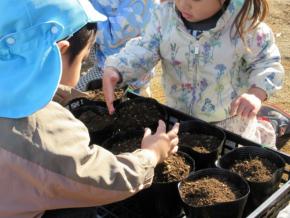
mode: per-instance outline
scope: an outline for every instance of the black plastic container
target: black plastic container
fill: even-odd
[[[151,98],[138,98],[129,100],[123,102],[116,106],[116,113],[117,119],[116,124],[116,128],[121,131],[133,129],[143,129],[148,126],[154,132],[156,131],[158,124],[158,120],[167,121],[167,115],[166,111],[162,105],[158,103],[155,99]],[[127,112],[130,111],[130,114]],[[134,109],[134,111],[131,110]]]
[[[178,143],[184,146],[180,146],[179,150],[188,154],[195,160],[196,170],[204,169],[205,168],[214,167],[216,161],[218,157],[221,153],[223,145],[225,141],[225,133],[220,129],[214,126],[204,122],[192,120],[192,121],[181,122],[179,132],[179,137],[180,143]],[[199,134],[206,135],[215,139],[216,143],[214,145],[214,149],[213,149],[208,153],[201,153],[194,150],[190,147],[191,141],[185,138],[182,138],[182,134],[187,133],[198,136]]]
[[[264,201],[279,188],[279,185],[281,180],[285,165],[285,161],[281,157],[275,153],[267,149],[259,147],[245,146],[247,147],[243,147],[237,148],[226,154],[220,158],[217,162],[217,166],[226,169],[230,169],[234,165],[236,161],[241,161],[257,157],[263,158],[268,160],[276,165],[277,169],[273,174],[272,179],[266,182],[258,182],[248,181],[251,191],[246,208],[245,214],[247,214],[253,210],[258,206]]]
[[[184,213],[183,206],[182,202],[179,196],[177,185],[179,181],[172,182],[159,182],[155,183],[153,182],[151,186],[147,189],[143,190],[137,194],[136,198],[138,203],[142,205],[142,213],[143,217],[166,218],[173,218],[184,217]],[[177,153],[181,155],[185,158],[186,163],[191,166],[190,172],[194,171],[195,165],[194,161],[188,154],[178,151]]]
[[[90,138],[90,144],[100,144],[112,135],[114,131],[114,125],[116,118],[114,115],[109,115],[105,102],[99,101],[95,101],[89,100],[85,98],[80,98],[70,101],[66,107],[72,112],[74,116],[82,121],[87,127],[89,132]],[[87,118],[81,118],[85,113]]]
[[[206,206],[195,207],[188,205],[182,200],[184,203],[187,217],[190,218],[238,218],[242,217],[243,212],[250,190],[248,185],[246,181],[241,177],[237,174],[224,169],[214,168],[210,168],[206,169],[200,170],[196,172],[192,172],[186,179],[178,184],[178,191],[183,183],[188,180],[193,181],[206,177],[221,177],[225,179],[241,192],[241,197],[231,202],[220,203],[212,205]],[[180,190],[179,192],[181,197]]]

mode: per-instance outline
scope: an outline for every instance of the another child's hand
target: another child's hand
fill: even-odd
[[[262,101],[264,101],[267,97],[267,95],[265,91],[259,88],[253,87],[251,88],[250,88],[248,92],[241,95],[234,100],[233,100],[231,104],[230,113],[232,116],[237,115],[239,115],[246,118],[252,118],[256,116],[261,107]]]
[[[105,100],[108,108],[109,113],[112,114],[114,113],[115,109],[113,105],[114,97],[114,90],[116,86],[116,85],[119,81],[121,79],[117,70],[111,67],[107,67],[109,68],[105,68],[103,72],[103,85],[102,83]]]
[[[159,125],[155,134],[153,136],[150,129],[146,129],[142,142],[141,147],[143,149],[147,149],[153,152],[153,153],[156,158],[156,163],[160,163],[164,161],[170,154],[175,153],[178,149],[177,144],[178,146],[178,139],[179,123],[176,123],[170,131],[166,133],[166,127],[164,122],[160,120]]]

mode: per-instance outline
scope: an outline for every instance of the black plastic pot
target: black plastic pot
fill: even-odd
[[[243,147],[237,148],[230,152],[226,154],[217,161],[217,166],[226,169],[230,169],[234,165],[236,161],[240,161],[258,157],[268,160],[276,165],[277,169],[273,174],[272,179],[266,182],[258,182],[248,181],[251,191],[246,208],[246,214],[250,213],[254,209],[257,207],[279,188],[279,186],[285,166],[285,162],[280,156],[273,152],[264,148],[247,146]]]
[[[221,177],[226,180],[230,183],[235,186],[236,189],[240,191],[241,197],[232,202],[218,203],[213,205],[196,207],[191,206],[185,203],[186,202],[182,199],[185,208],[186,214],[188,218],[238,218],[242,217],[243,212],[250,190],[248,185],[246,181],[241,177],[237,174],[224,169],[214,168],[209,168],[207,169],[200,170],[196,172],[192,172],[185,180],[181,181],[178,185],[179,194],[181,197],[180,189],[185,181],[195,181],[207,177]]]
[[[192,120],[193,121],[188,121],[180,123],[179,136],[179,145],[183,145],[184,146],[180,146],[179,150],[188,154],[195,160],[196,168],[196,170],[204,169],[205,168],[214,167],[215,162],[220,154],[221,154],[222,148],[225,141],[225,133],[220,129],[214,126],[204,122]],[[185,133],[187,133],[198,136],[198,134],[207,135],[214,138],[216,142],[213,146],[215,148],[208,153],[201,153],[194,150],[193,150],[191,146],[195,146],[191,143],[191,141],[181,136]]]
[[[148,126],[154,132],[156,131],[158,124],[158,120],[167,121],[167,114],[165,108],[154,99],[152,98],[141,98],[137,98],[128,100],[123,102],[116,106],[116,113],[117,119],[116,124],[116,128],[121,131],[135,129],[143,129]],[[130,107],[136,108],[133,114],[127,114],[128,110],[131,110]]]
[[[136,195],[135,200],[136,204],[141,205],[142,209],[141,209],[143,217],[169,218],[175,218],[184,216],[183,205],[181,200],[179,196],[177,185],[179,181],[170,182],[154,183],[148,188],[141,191]],[[190,171],[194,171],[195,165],[194,160],[188,155],[182,152],[177,152],[184,157],[186,161],[191,167]]]
[[[84,113],[91,113],[91,116],[86,119],[88,120],[82,120],[87,127],[90,135],[90,144],[101,144],[101,143],[112,135],[114,131],[114,125],[115,119],[116,119],[114,115],[109,115],[106,105],[106,103],[101,101],[92,101],[85,98],[79,98],[71,101],[69,103],[66,107],[69,109],[76,118],[80,119],[83,114],[84,116]],[[90,123],[93,122],[95,117],[96,121],[93,126],[95,127],[90,127]]]

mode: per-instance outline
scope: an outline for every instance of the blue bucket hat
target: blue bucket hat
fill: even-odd
[[[0,10],[1,14],[0,25],[0,117],[15,118],[25,117],[44,107],[52,99],[54,95],[60,80],[62,70],[61,55],[56,42],[67,37],[72,35],[88,23],[93,23],[106,20],[106,17],[95,10],[88,0],[0,0]]]

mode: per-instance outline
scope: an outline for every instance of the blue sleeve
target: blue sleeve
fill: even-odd
[[[117,53],[126,43],[130,39],[140,35],[141,32],[150,19],[151,14],[154,4],[153,0],[121,0],[123,1],[115,0],[91,0],[91,1],[95,8],[104,14],[108,17],[107,21],[98,23],[98,34],[96,39],[96,43],[98,44],[99,48],[97,52],[97,56],[100,68],[102,67],[105,60],[107,56]]]

